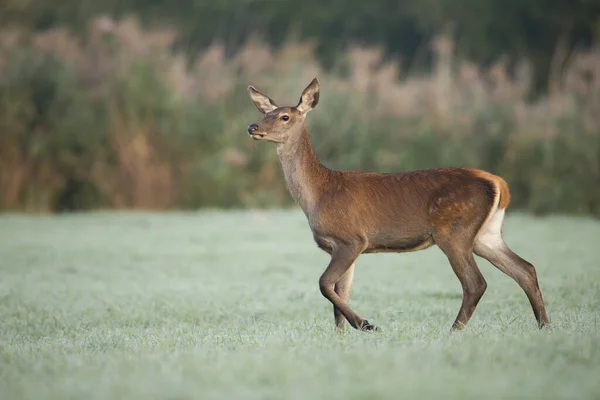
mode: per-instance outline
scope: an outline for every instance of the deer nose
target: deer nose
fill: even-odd
[[[257,124],[253,124],[248,127],[248,132],[251,136],[258,128],[258,125]]]

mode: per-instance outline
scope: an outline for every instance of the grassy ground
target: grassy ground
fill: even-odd
[[[573,218],[538,219],[509,213],[504,234],[512,248],[537,266],[542,291],[554,326],[538,332],[527,299],[515,283],[484,260],[477,259],[489,286],[467,330],[450,335],[449,328],[460,306],[460,285],[438,248],[401,255],[364,255],[358,261],[351,304],[360,315],[379,325],[382,331],[370,335],[348,329],[345,334],[335,334],[331,306],[319,293],[317,280],[329,259],[314,244],[303,215],[297,211],[264,213],[214,212],[171,214],[101,213],[55,217],[0,216],[0,398],[5,399],[178,399],[182,398],[223,399],[496,398],[600,398],[600,222]]]

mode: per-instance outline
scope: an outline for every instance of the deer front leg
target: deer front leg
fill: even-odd
[[[335,285],[334,288],[335,293],[347,304],[349,303],[350,294],[354,273],[355,264],[353,262],[350,267]],[[343,330],[345,321],[344,315],[334,306],[334,317],[337,330],[338,329]]]
[[[337,311],[342,314],[353,328],[368,331],[377,329],[376,327],[360,317],[350,308],[346,300],[342,299],[335,291],[335,286],[350,269],[361,251],[360,246],[346,246],[339,247],[333,252],[331,260],[327,268],[320,278],[319,284],[322,295],[329,300],[334,306]]]

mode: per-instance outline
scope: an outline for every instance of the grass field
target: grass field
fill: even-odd
[[[335,334],[331,304],[320,295],[317,282],[329,258],[315,246],[303,215],[299,211],[261,212],[205,212],[193,213],[103,213],[37,217],[7,215],[0,217],[0,398],[5,399],[376,399],[561,398],[600,399],[600,222],[579,218],[556,217],[540,219],[509,213],[504,236],[513,249],[537,266],[541,286],[553,327],[539,332],[525,295],[516,284],[483,259],[477,259],[489,287],[465,332],[449,333],[461,299],[461,287],[441,252],[435,247],[418,253],[365,255],[358,260],[351,303],[359,315],[380,326],[381,331],[369,334],[347,329],[344,334]]]

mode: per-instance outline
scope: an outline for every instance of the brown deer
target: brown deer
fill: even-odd
[[[463,288],[462,304],[452,328],[459,329],[466,326],[488,285],[474,260],[473,253],[486,259],[517,282],[527,295],[540,328],[549,323],[534,267],[511,250],[502,239],[502,228],[505,210],[510,200],[509,188],[502,178],[481,170],[466,168],[445,168],[396,173],[382,173],[330,170],[321,164],[312,147],[306,125],[306,114],[316,106],[319,100],[319,83],[316,78],[304,89],[298,105],[279,107],[275,102],[252,86],[248,87],[250,96],[259,111],[265,115],[261,122],[248,126],[248,132],[252,139],[275,142],[288,190],[305,214],[317,245],[332,257],[319,282],[320,292],[333,304],[336,328],[344,328],[344,318],[356,329],[370,331],[378,328],[358,315],[348,306],[356,258],[363,253],[419,251],[436,244],[446,255]]]

